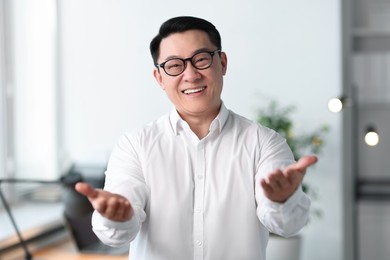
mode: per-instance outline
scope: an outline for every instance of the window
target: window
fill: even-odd
[[[6,141],[6,92],[5,69],[5,28],[4,23],[5,25],[5,19],[4,4],[2,0],[0,2],[0,62],[0,178],[4,178],[6,169],[5,166],[5,162],[6,154],[5,149],[6,145],[5,141]]]
[[[57,71],[57,43],[56,8],[55,1],[29,0],[31,1],[13,0],[8,2],[10,10],[11,39],[12,45],[10,50],[12,69],[12,80],[11,84],[13,95],[13,126],[15,173],[16,177],[26,178],[56,179],[59,175],[59,163],[58,154],[60,142],[58,108],[57,96],[58,92]]]
[[[61,141],[59,106],[58,62],[57,29],[57,1],[47,0],[0,0],[0,163],[0,178],[36,179],[41,180],[57,180],[62,173],[60,161]],[[60,203],[52,204],[48,203],[31,206],[30,202],[18,199],[23,197],[27,191],[38,190],[42,192],[42,188],[36,185],[24,184],[9,184],[3,183],[1,188],[11,206],[16,222],[23,234],[29,233],[29,229],[34,228],[34,230],[51,221],[61,219],[62,207]],[[0,217],[4,229],[1,235],[8,232],[12,235],[14,231],[0,201]],[[36,212],[40,216],[30,218]],[[46,188],[45,199],[48,199]],[[5,237],[0,237],[0,241]]]
[[[60,154],[61,141],[59,107],[58,97],[59,89],[58,83],[57,22],[57,12],[56,1],[46,0],[0,0],[1,11],[0,46],[0,82],[1,88],[0,97],[1,101],[0,110],[0,177],[7,178],[27,178],[47,180],[57,179],[61,175]],[[12,187],[7,188],[7,193],[12,192]],[[17,197],[12,194],[12,198]]]

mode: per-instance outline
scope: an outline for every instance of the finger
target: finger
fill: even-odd
[[[118,208],[117,213],[116,211],[116,215],[119,221],[120,220],[124,220],[128,219],[130,215],[129,215],[131,207],[129,202],[125,200],[123,200]]]
[[[276,189],[280,189],[280,187],[278,179],[280,179],[283,175],[282,171],[279,169],[275,169],[274,171],[268,174],[268,176],[261,180],[261,185],[263,182],[263,185],[267,185],[267,186],[273,193]]]
[[[264,194],[269,194],[273,193],[273,189],[272,188],[267,182],[265,179],[262,179],[260,182],[261,187],[262,187],[264,192],[266,193]]]
[[[75,190],[85,196],[92,199],[97,197],[98,193],[92,186],[86,183],[82,182],[77,182],[75,186]]]
[[[268,183],[272,188],[274,191],[278,191],[282,189],[285,185],[287,181],[288,183],[287,179],[280,170],[278,170],[273,173],[271,173],[268,177]]]
[[[278,184],[282,190],[287,189],[291,186],[291,183],[289,179],[283,174],[281,174],[279,178],[277,180]]]
[[[294,164],[288,166],[285,170],[285,172],[294,171],[298,171],[303,172],[310,166],[315,164],[318,160],[317,156],[311,155],[309,156],[305,156],[300,159]]]
[[[105,211],[105,215],[109,218],[115,219],[116,215],[120,208],[120,202],[117,197],[112,197],[108,199],[107,203],[107,207]]]
[[[128,219],[132,216],[133,212],[133,209],[128,201],[126,201],[126,209],[123,214],[123,219]]]
[[[107,217],[113,220],[118,221],[124,221],[128,219],[129,219],[130,215],[129,214],[129,209],[131,209],[130,204],[126,199],[120,198],[111,198],[108,202],[108,206],[106,211],[105,213]]]
[[[90,201],[92,202],[93,208],[103,215],[105,215],[106,210],[108,206],[107,204],[107,200],[106,198],[101,196],[102,197],[96,197],[96,199]]]
[[[124,216],[125,211],[126,213],[126,208],[124,204],[120,204],[122,205],[119,205],[115,213],[115,215],[118,220],[122,220]]]
[[[121,221],[125,221],[131,218],[133,214],[133,210],[129,201],[125,200],[124,200],[120,208],[117,213],[118,220]]]

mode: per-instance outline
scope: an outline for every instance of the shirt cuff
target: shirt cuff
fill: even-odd
[[[100,214],[100,213],[96,211],[93,213],[92,224],[94,228],[94,229],[99,230],[116,229],[120,230],[125,229],[129,229],[134,226],[138,226],[139,222],[137,215],[135,213],[131,219],[123,222],[115,221],[110,220]]]
[[[305,194],[300,187],[293,194],[293,195],[288,198],[284,203],[280,203],[272,201],[266,197],[265,198],[265,203],[267,207],[273,211],[276,211],[284,213],[292,211],[296,205],[300,203],[306,195]]]

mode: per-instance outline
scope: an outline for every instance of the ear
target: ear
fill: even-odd
[[[222,75],[225,75],[227,70],[227,56],[225,52],[221,52],[220,57],[222,68]]]
[[[163,90],[165,90],[165,86],[164,88],[163,83],[162,77],[158,68],[154,68],[153,73],[153,75],[157,82]]]

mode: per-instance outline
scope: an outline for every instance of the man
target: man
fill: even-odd
[[[84,183],[77,184],[75,189],[87,196],[96,210],[92,220],[94,232],[105,243],[116,247],[131,242],[130,259],[167,260],[207,259],[212,260],[265,259],[269,231],[285,236],[295,235],[307,222],[310,200],[303,192],[300,185],[307,168],[318,160],[315,156],[307,156],[295,163],[291,151],[283,138],[273,131],[244,118],[227,109],[221,99],[223,79],[227,69],[227,54],[221,50],[220,34],[210,22],[194,17],[175,17],[165,22],[161,27],[159,33],[151,42],[150,49],[155,65],[154,76],[175,107],[173,111],[139,130],[124,135],[113,150],[106,172],[105,190],[95,189]]]

